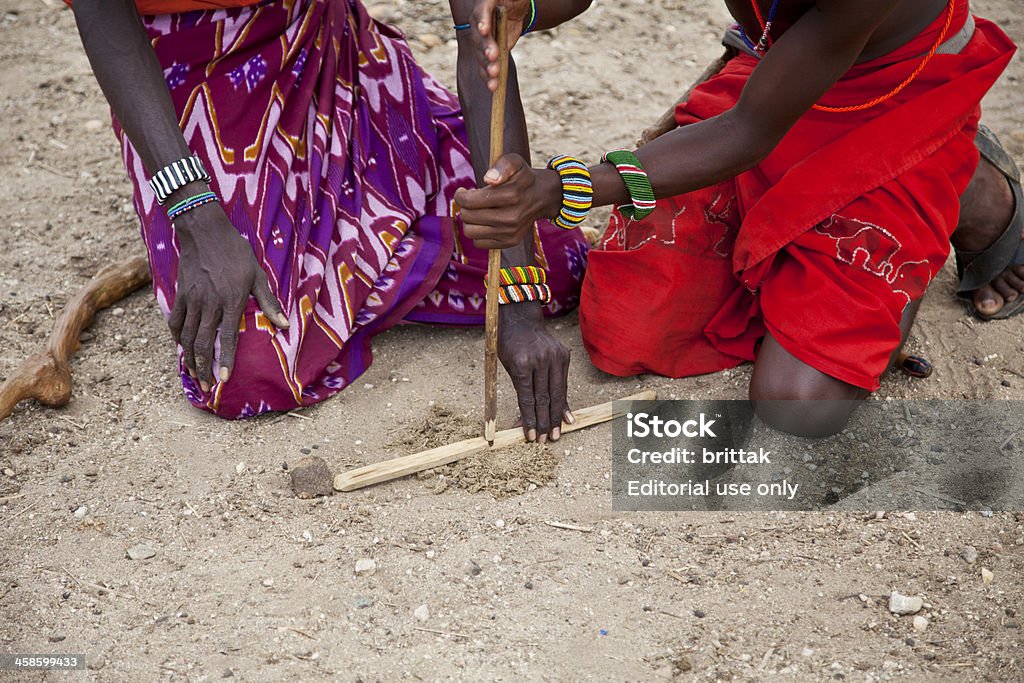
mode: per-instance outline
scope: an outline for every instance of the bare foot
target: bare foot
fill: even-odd
[[[951,240],[954,247],[961,252],[976,252],[985,250],[1004,232],[1014,213],[1014,199],[1008,179],[993,165],[982,157],[975,174],[962,197],[960,220]],[[1024,294],[1024,265],[1010,266],[987,285],[973,291],[973,302],[978,313],[985,317],[995,315],[1006,305]]]

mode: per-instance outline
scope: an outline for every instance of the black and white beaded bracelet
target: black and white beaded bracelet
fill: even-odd
[[[150,186],[154,190],[159,204],[163,205],[175,191],[191,182],[202,181],[210,182],[210,177],[197,156],[191,156],[176,161],[166,166],[156,173],[149,181]]]

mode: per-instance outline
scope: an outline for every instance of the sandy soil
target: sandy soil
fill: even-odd
[[[876,517],[851,512],[735,514],[623,514],[611,510],[608,426],[568,435],[545,454],[523,453],[507,474],[472,467],[312,501],[293,498],[283,464],[317,453],[337,470],[407,452],[420,427],[443,405],[449,419],[473,422],[480,408],[481,332],[408,327],[385,334],[376,345],[376,364],[351,390],[296,417],[274,416],[230,424],[192,410],[181,396],[169,334],[148,292],[139,292],[97,318],[75,360],[75,398],[59,412],[26,404],[0,427],[0,652],[87,654],[89,680],[395,680],[399,679],[546,680],[758,679],[776,673],[787,679],[1019,680],[1024,564],[1024,516],[924,512]],[[0,376],[41,343],[63,301],[104,264],[143,253],[105,106],[76,37],[72,16],[55,0],[0,0],[0,190]],[[631,142],[717,54],[724,9],[714,0],[601,1],[573,26],[527,39],[518,51],[537,160],[570,149],[588,159]],[[953,277],[947,270],[927,297],[910,345],[936,363],[931,380],[887,377],[879,397],[1024,399],[1020,320],[977,325],[952,301]],[[667,398],[742,398],[750,369],[682,380],[608,378],[589,365],[572,315],[553,327],[573,352],[572,399],[578,407],[651,387]],[[444,2],[411,0],[383,8],[409,36],[427,68],[453,84],[454,47],[417,36],[451,36]],[[1019,56],[985,103],[987,120],[1019,160],[1024,157],[1024,63]],[[1022,42],[1024,23],[1015,0],[980,0],[975,7]],[[923,633],[884,606],[891,590],[923,597],[929,625]],[[516,417],[511,387],[504,381],[499,412],[508,425]],[[129,560],[125,551],[142,543],[156,552],[149,560]],[[375,559],[373,575],[353,574],[359,558]],[[525,479],[504,493],[479,482]],[[580,86],[566,99],[562,85],[571,77]],[[960,555],[968,544],[979,554],[970,565]],[[24,680],[58,680],[63,674],[33,674]],[[546,522],[576,524],[582,531],[553,527]],[[995,573],[991,584],[981,580],[982,566]]]

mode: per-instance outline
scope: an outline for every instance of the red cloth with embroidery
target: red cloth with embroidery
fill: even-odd
[[[753,169],[718,185],[660,201],[656,211],[642,221],[629,221],[615,211],[600,248],[591,252],[581,300],[580,321],[584,342],[595,366],[621,376],[649,372],[676,377],[714,372],[752,360],[766,331],[799,360],[845,382],[874,391],[900,338],[899,324],[906,304],[919,298],[946,261],[959,212],[959,200],[980,158],[974,144],[982,97],[1005,68],[1016,47],[995,24],[978,18],[974,36],[958,54],[937,54],[917,78],[897,96],[868,110],[840,114],[814,111],[805,114],[770,155]],[[823,105],[840,106],[859,104],[891,89],[910,74],[933,44],[947,17],[944,12],[915,39],[892,54],[853,67],[823,98]],[[742,54],[730,60],[722,72],[697,88],[675,114],[680,126],[706,120],[732,108],[758,61]],[[949,35],[966,25],[967,2],[961,2]]]

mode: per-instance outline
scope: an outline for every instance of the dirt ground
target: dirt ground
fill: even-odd
[[[181,395],[170,337],[148,290],[99,315],[74,360],[75,398],[61,411],[24,404],[0,428],[0,652],[86,654],[86,673],[20,675],[21,680],[341,680],[658,680],[679,679],[1022,680],[1024,515],[966,513],[617,513],[611,509],[608,426],[571,434],[541,453],[494,454],[512,465],[488,469],[479,462],[327,499],[296,500],[284,464],[316,453],[336,471],[411,451],[429,419],[458,431],[480,418],[481,332],[404,327],[378,338],[375,365],[350,390],[301,414],[227,423],[192,409]],[[0,377],[41,344],[63,302],[103,265],[143,253],[107,110],[78,41],[71,14],[56,0],[0,0]],[[716,56],[725,10],[717,0],[601,0],[572,26],[526,39],[517,51],[537,161],[567,149],[589,159],[632,142]],[[929,291],[910,344],[937,366],[930,380],[888,376],[877,398],[1024,398],[1024,362],[1020,320],[977,325],[952,298],[954,276],[948,268]],[[573,315],[552,326],[572,351],[571,400],[579,407],[650,388],[665,398],[744,398],[750,368],[682,380],[608,377],[589,365]],[[445,2],[410,0],[377,7],[407,33],[427,68],[452,85],[455,53]],[[1024,64],[1019,54],[985,103],[987,121],[1018,159],[1024,159]],[[1024,42],[1024,21],[1017,0],[978,0],[975,9]],[[924,598],[925,631],[885,608],[892,590]],[[516,416],[511,387],[503,377],[499,410],[506,427]],[[131,561],[125,551],[143,544],[155,554]],[[373,572],[354,572],[359,559],[374,559]]]

